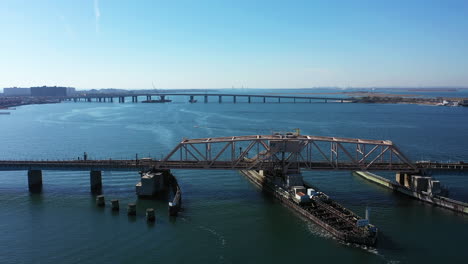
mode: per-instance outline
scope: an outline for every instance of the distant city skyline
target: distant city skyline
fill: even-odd
[[[108,88],[123,89],[153,89],[153,84],[160,89],[215,89],[236,87],[271,88],[355,87],[360,88],[385,87],[417,88],[422,87],[468,87],[468,1],[450,0],[374,1],[370,0],[262,1],[160,1],[89,0],[85,1],[61,0],[26,1],[6,0],[0,3],[0,74],[0,89],[8,87],[57,86],[75,87],[79,90]]]

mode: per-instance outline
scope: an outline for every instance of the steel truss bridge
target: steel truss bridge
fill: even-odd
[[[132,171],[154,169],[205,169],[238,170],[246,169],[255,170],[276,170],[281,169],[284,173],[302,170],[354,170],[403,171],[436,170],[468,170],[468,163],[460,162],[453,163],[433,162],[411,162],[392,141],[386,140],[371,140],[346,138],[300,135],[296,133],[285,133],[287,134],[241,136],[192,139],[184,139],[164,158],[160,160],[155,160],[147,158],[131,160],[80,160],[54,161],[0,160],[0,170],[8,171],[13,170],[90,170],[113,171],[119,170]]]

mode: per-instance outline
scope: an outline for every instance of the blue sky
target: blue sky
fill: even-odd
[[[274,88],[304,88],[326,86],[354,87],[405,86],[468,86],[468,0],[442,0],[365,0],[252,1],[237,0],[215,1],[175,0],[171,1],[143,0],[0,0],[0,87],[44,85],[67,85],[81,89],[96,88],[151,88],[153,82],[159,88],[221,88],[225,87]]]

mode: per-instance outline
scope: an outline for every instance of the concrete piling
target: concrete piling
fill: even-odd
[[[30,192],[38,192],[42,191],[42,171],[40,170],[29,170],[28,173],[28,184]]]
[[[90,174],[90,184],[91,192],[94,193],[98,194],[101,193],[102,189],[102,175],[101,171],[91,171]]]
[[[105,205],[105,199],[104,195],[100,195],[96,197],[96,205],[100,207],[104,207]]]
[[[132,203],[129,203],[127,207],[127,215],[132,216],[136,215],[136,204]]]
[[[152,208],[147,208],[146,211],[146,218],[148,222],[154,222],[155,220],[155,210]]]
[[[111,201],[111,205],[112,211],[119,211],[119,200],[115,199],[114,199],[112,200]]]

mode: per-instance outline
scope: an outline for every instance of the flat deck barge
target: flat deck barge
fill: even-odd
[[[430,181],[430,177],[415,176],[411,175],[405,177],[401,177],[403,180],[395,182],[385,178],[369,172],[361,171],[355,171],[354,174],[359,176],[369,181],[398,192],[427,203],[445,208],[459,213],[468,214],[468,203],[466,203],[448,198],[433,192],[434,191],[431,187],[430,183],[435,181]],[[424,178],[428,179],[429,184],[424,184],[422,190],[416,183],[417,181],[411,179],[417,177]],[[397,178],[401,178],[398,175],[397,173]]]
[[[248,178],[251,182],[264,191],[272,195],[288,208],[297,213],[306,219],[318,225],[340,240],[346,242],[370,246],[375,245],[377,238],[377,228],[367,222],[367,224],[359,225],[364,220],[364,224],[366,219],[363,219],[341,205],[337,203],[321,192],[317,192],[317,195],[311,195],[308,203],[299,203],[293,199],[293,195],[291,191],[280,185],[274,183],[270,178],[255,170],[241,170],[240,173]],[[311,188],[306,183],[303,188]]]

